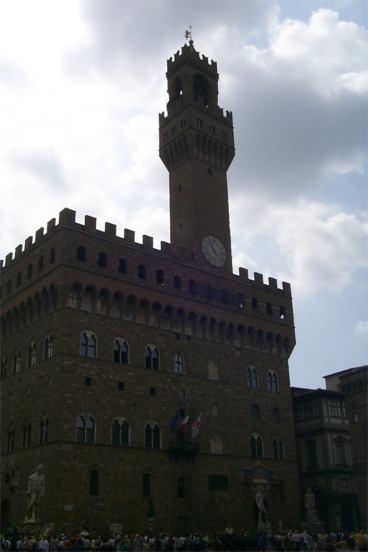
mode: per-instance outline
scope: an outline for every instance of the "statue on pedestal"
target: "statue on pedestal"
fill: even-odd
[[[38,465],[35,472],[31,474],[28,481],[27,498],[27,511],[25,519],[25,522],[36,522],[38,519],[38,506],[40,498],[44,496],[45,492],[45,478],[44,474],[45,468],[43,465]]]
[[[306,493],[305,494],[305,504],[307,521],[314,522],[318,522],[318,519],[315,506],[315,498],[311,488],[308,488]]]
[[[256,523],[258,532],[266,532],[270,531],[270,524],[268,518],[267,504],[261,490],[258,490],[255,497],[255,501],[256,515],[257,521]]]

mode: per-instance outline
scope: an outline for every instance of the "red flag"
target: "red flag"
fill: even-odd
[[[188,428],[189,416],[190,415],[186,416],[179,426],[179,431],[186,432]]]
[[[199,415],[192,425],[192,437],[194,438],[199,436],[200,429],[201,425],[201,414],[199,414]]]

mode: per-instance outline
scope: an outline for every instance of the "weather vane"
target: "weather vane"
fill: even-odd
[[[188,30],[185,31],[185,39],[188,40],[188,39],[192,40],[192,26],[190,25]]]

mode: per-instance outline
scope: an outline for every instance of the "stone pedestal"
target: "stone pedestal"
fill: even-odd
[[[267,534],[271,532],[271,526],[269,522],[265,522],[262,520],[258,520],[257,525],[257,532],[260,533],[267,533]]]
[[[301,525],[302,529],[303,529],[310,535],[314,534],[323,533],[325,532],[325,525],[323,522],[317,521],[303,521]]]

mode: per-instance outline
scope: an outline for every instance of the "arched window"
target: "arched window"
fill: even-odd
[[[246,383],[247,387],[254,388],[258,388],[258,373],[255,367],[251,366],[248,366],[246,370]]]
[[[145,348],[145,364],[146,368],[154,370],[158,370],[159,368],[159,353],[157,348],[153,345],[147,345]]]
[[[259,436],[261,435],[253,434],[250,439],[250,447],[251,457],[254,458],[263,458],[263,445],[262,438]]]
[[[184,355],[180,352],[176,352],[174,358],[174,372],[178,374],[183,374],[184,372]]]
[[[86,248],[83,246],[78,246],[77,248],[76,257],[78,261],[85,262],[86,260]]]
[[[1,362],[1,373],[0,377],[1,381],[5,379],[7,375],[7,359],[6,357],[2,357]]]
[[[164,273],[163,271],[159,269],[156,273],[156,280],[157,284],[164,285]]]
[[[129,426],[126,420],[122,418],[117,418],[113,421],[112,428],[112,444],[120,446],[129,446]]]
[[[44,444],[47,443],[48,439],[48,434],[49,422],[47,418],[43,418],[41,421],[40,426],[40,433],[39,442],[40,444]]]
[[[47,359],[52,357],[53,355],[53,349],[54,345],[53,336],[52,334],[48,334],[45,339],[44,344],[44,359]]]
[[[278,438],[274,438],[272,443],[273,445],[273,455],[275,459],[284,459],[284,445],[282,440]]]
[[[93,468],[90,472],[89,493],[92,496],[97,496],[99,493],[99,471]]]
[[[77,418],[76,434],[76,438],[77,442],[86,443],[91,443],[95,442],[95,422],[93,418],[88,414],[80,414]]]
[[[100,252],[98,256],[97,262],[98,266],[102,268],[106,268],[107,264],[107,258],[105,253],[101,252]]]
[[[177,289],[181,289],[182,285],[180,276],[176,275],[174,277],[174,287]]]
[[[275,392],[276,392],[279,390],[278,381],[278,377],[275,371],[271,370],[269,370],[267,376],[267,380],[268,390]]]
[[[148,448],[160,448],[161,446],[161,441],[160,430],[157,424],[146,424],[144,432],[144,437],[145,447]]]
[[[256,404],[252,404],[251,407],[251,420],[254,421],[259,421],[260,419],[260,415],[259,408]]]
[[[85,357],[92,358],[96,358],[97,341],[95,335],[91,332],[86,331],[81,334],[80,339],[80,355]]]
[[[12,426],[11,428],[9,428],[7,436],[7,453],[10,453],[14,451],[15,447],[15,430]]]
[[[36,345],[33,341],[29,346],[28,351],[28,366],[31,367],[36,365],[37,357]]]
[[[114,340],[113,347],[113,358],[114,362],[122,363],[124,364],[128,364],[128,354],[129,350],[127,342],[122,338],[117,338]]]
[[[22,446],[23,448],[27,448],[30,447],[31,443],[31,425],[30,423],[26,423],[23,425],[22,434]]]
[[[19,373],[21,369],[21,356],[20,352],[16,352],[14,355],[13,360],[13,374]]]
[[[201,74],[197,73],[194,77],[193,82],[193,92],[195,96],[203,97],[205,107],[208,106],[209,101],[210,97],[210,90],[211,88],[209,82],[205,76]]]

